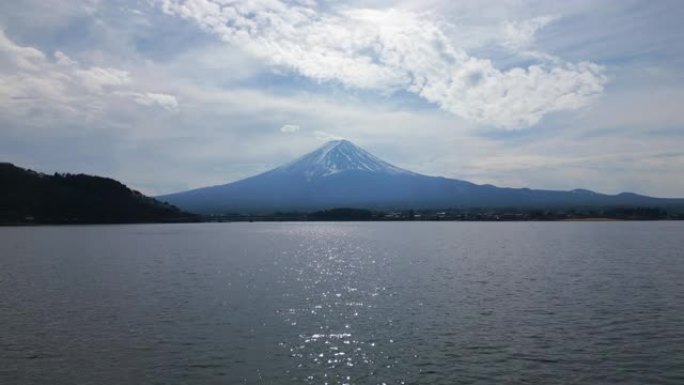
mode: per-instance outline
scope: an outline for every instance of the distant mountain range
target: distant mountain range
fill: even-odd
[[[191,214],[185,213],[170,204],[161,202],[129,189],[124,185],[112,179],[80,174],[60,174],[48,175],[21,168],[9,163],[0,163],[0,223],[124,223],[147,222],[174,222],[194,218]]]
[[[244,213],[265,213],[279,211],[308,211],[344,207],[375,209],[430,209],[453,208],[558,208],[612,206],[633,207],[637,206],[684,207],[684,199],[670,199],[654,198],[631,193],[608,195],[582,189],[567,191],[537,190],[525,188],[502,188],[491,185],[479,185],[465,181],[424,175],[400,168],[384,161],[346,140],[335,140],[327,143],[318,149],[294,161],[264,173],[228,184],[202,188],[156,197],[191,212],[207,214]]]

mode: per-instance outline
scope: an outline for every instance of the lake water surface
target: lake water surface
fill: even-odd
[[[684,384],[684,222],[510,223],[413,222],[415,223],[251,223],[0,228],[0,384],[571,384]]]

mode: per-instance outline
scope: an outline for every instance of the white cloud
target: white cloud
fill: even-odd
[[[534,55],[540,62],[525,68],[497,69],[491,61],[472,56],[452,42],[445,34],[445,26],[427,14],[398,10],[344,9],[334,13],[323,13],[314,5],[302,3],[292,5],[276,0],[227,3],[216,0],[159,0],[164,12],[194,21],[227,42],[240,47],[274,66],[293,70],[316,81],[334,81],[348,87],[389,93],[399,90],[409,91],[453,114],[480,123],[509,129],[524,128],[538,123],[544,115],[556,111],[577,109],[587,105],[602,92],[607,79],[603,67],[590,62],[566,63],[540,55]],[[547,16],[508,24],[500,38],[502,45],[518,49],[531,44],[537,30],[552,21],[552,17]]]
[[[533,44],[536,32],[558,18],[550,15],[546,15],[526,20],[518,21],[508,21],[504,23],[503,32],[503,40],[502,44],[510,48],[516,50]]]
[[[21,46],[15,43],[0,30],[0,108],[9,114],[30,114],[35,107],[74,117],[91,116],[102,111],[112,103],[108,96],[125,97],[136,104],[148,106],[158,105],[169,111],[175,111],[178,107],[178,103],[174,95],[150,92],[141,92],[133,89],[133,81],[129,72],[118,68],[94,66],[90,67],[84,66],[60,51],[56,51],[52,58],[36,48]]]
[[[171,112],[177,111],[179,104],[176,97],[174,95],[159,93],[154,93],[148,92],[144,93],[136,92],[117,92],[114,94],[121,96],[131,98],[135,102],[141,105],[148,106],[152,106],[156,105]]]
[[[78,63],[67,56],[67,55],[60,51],[56,51],[54,54],[56,64],[63,66],[76,66]]]
[[[315,135],[316,139],[324,141],[339,140],[345,139],[344,137],[336,135],[323,131],[318,130],[314,132],[314,137]]]
[[[86,69],[75,69],[73,73],[78,79],[79,83],[89,91],[99,93],[109,88],[114,88],[131,82],[130,75],[127,71],[125,71],[114,68],[93,67]]]
[[[0,55],[0,57],[3,61],[7,61],[6,65],[15,67],[21,70],[32,71],[38,69],[38,64],[45,60],[45,55],[39,50],[29,47],[22,47],[15,44],[8,38],[0,28]]]
[[[300,130],[300,126],[291,124],[285,124],[280,128],[280,132],[285,133],[294,133]]]

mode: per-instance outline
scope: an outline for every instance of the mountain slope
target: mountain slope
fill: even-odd
[[[158,197],[186,210],[199,213],[264,212],[298,210],[302,211],[346,207],[389,209],[414,208],[418,209],[484,207],[563,207],[611,205],[656,205],[683,204],[684,200],[660,199],[625,193],[613,196],[596,193],[587,190],[559,191],[501,188],[489,185],[477,185],[466,181],[423,175],[402,169],[386,162],[345,140],[330,141],[320,148],[289,163],[261,174],[232,183],[187,191]]]
[[[17,167],[9,163],[0,163],[0,218],[0,223],[19,223],[23,222],[46,223],[115,223],[172,221],[189,215],[170,205],[145,196],[112,179],[86,175],[60,174],[48,175]]]

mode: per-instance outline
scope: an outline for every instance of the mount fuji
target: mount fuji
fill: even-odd
[[[491,185],[479,185],[465,181],[425,175],[403,169],[388,163],[346,140],[331,141],[314,151],[284,165],[258,175],[227,184],[196,189],[157,197],[184,210],[206,214],[216,214],[241,212],[264,213],[279,211],[316,210],[343,207],[384,209],[423,209],[489,207],[529,207],[623,206],[683,204],[684,200],[653,198],[631,193],[608,195],[580,189],[569,191],[534,190],[526,188],[502,188]]]

